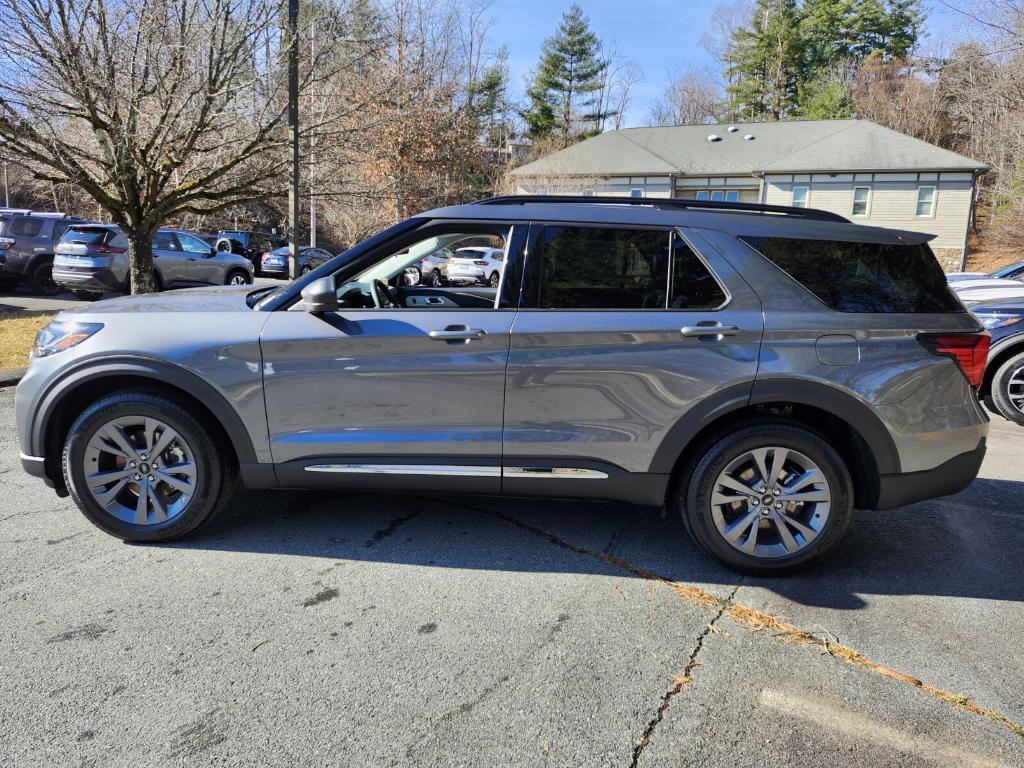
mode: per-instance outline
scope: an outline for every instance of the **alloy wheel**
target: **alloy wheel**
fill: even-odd
[[[229,281],[229,284],[236,286],[249,284],[245,276],[239,273],[232,276]]]
[[[1012,372],[1005,384],[1007,399],[1014,408],[1024,414],[1024,364]]]
[[[833,495],[822,469],[808,457],[797,451],[777,446],[752,449],[728,463],[718,476],[713,487],[710,501],[713,520],[722,538],[734,548],[753,557],[770,559],[790,556],[809,546],[821,532],[828,521]]]
[[[112,419],[98,428],[90,439],[83,454],[83,472],[88,492],[104,511],[124,522],[142,526],[150,526],[162,524],[182,514],[195,494],[198,470],[192,449],[178,432],[161,420],[146,416],[125,416]]]

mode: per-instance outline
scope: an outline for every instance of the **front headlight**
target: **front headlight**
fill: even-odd
[[[977,316],[985,329],[991,330],[1011,325],[1024,320],[1024,315],[990,314],[982,314]]]
[[[39,331],[36,337],[32,355],[36,358],[45,357],[65,350],[75,346],[86,340],[102,328],[103,324],[60,321],[53,321]]]

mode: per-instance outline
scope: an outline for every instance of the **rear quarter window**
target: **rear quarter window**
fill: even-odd
[[[39,236],[43,226],[43,220],[39,218],[24,217],[14,220],[10,227],[10,233],[12,236],[33,237]]]
[[[911,245],[741,236],[740,240],[759,252],[833,310],[851,313],[944,313],[965,311],[948,288],[945,276],[927,244]]]

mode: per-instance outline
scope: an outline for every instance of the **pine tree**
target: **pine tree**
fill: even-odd
[[[530,138],[558,137],[564,144],[597,133],[601,122],[612,114],[600,111],[597,105],[607,64],[602,55],[601,42],[589,28],[589,20],[575,2],[563,16],[556,34],[545,41],[539,62],[532,74],[527,93],[528,105],[523,115]]]
[[[734,37],[730,57],[732,64],[729,71],[731,84],[728,88],[736,115],[745,120],[779,119],[790,115],[796,109],[799,80],[802,66],[803,43],[799,27],[800,15],[796,0],[757,0],[749,25],[739,30]]]

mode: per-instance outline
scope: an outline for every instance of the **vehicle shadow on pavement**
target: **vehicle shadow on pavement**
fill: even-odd
[[[191,538],[162,546],[191,549],[246,552],[480,570],[613,574],[631,577],[644,570],[681,583],[735,585],[740,577],[717,563],[690,540],[679,521],[658,509],[611,503],[472,497],[435,497],[339,491],[325,492],[240,492],[218,519]],[[745,577],[742,583],[765,588],[799,604],[854,611],[867,605],[862,595],[931,595],[1014,601],[1024,600],[1024,483],[980,478],[961,494],[890,511],[856,512],[846,537],[821,561],[794,575],[769,579]],[[604,561],[601,554],[617,557],[637,569],[632,572]]]

